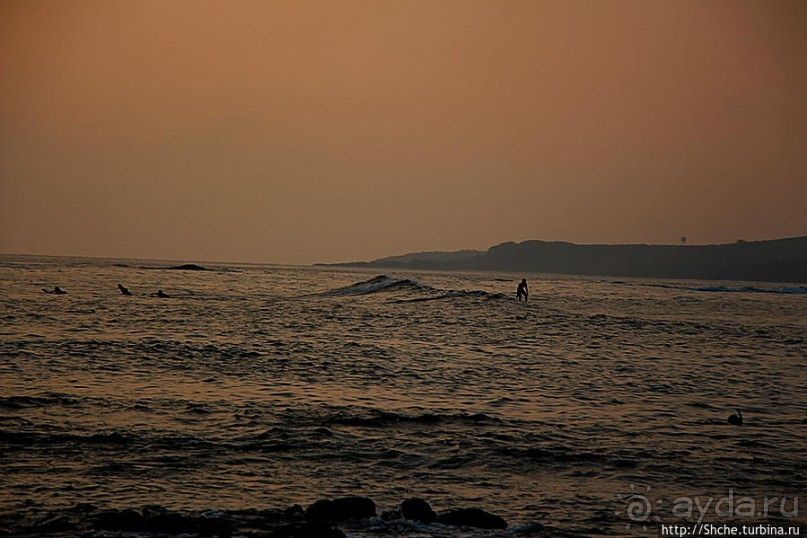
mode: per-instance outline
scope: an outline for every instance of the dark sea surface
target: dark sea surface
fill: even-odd
[[[426,499],[436,511],[477,506],[508,519],[507,531],[478,531],[445,526],[371,520],[342,526],[348,536],[455,536],[656,535],[660,522],[680,521],[680,499],[751,498],[758,507],[739,516],[753,522],[804,520],[807,506],[799,507],[807,476],[807,287],[781,284],[610,279],[490,273],[393,272],[382,278],[376,270],[207,264],[208,271],[172,270],[169,262],[30,257],[0,255],[0,507],[0,534],[23,534],[51,521],[89,521],[104,511],[158,505],[158,510],[232,519],[236,535],[254,535],[237,521],[250,513],[346,495],[370,496],[383,512],[410,496]],[[522,275],[528,277],[532,294],[527,305],[515,301],[514,290]],[[746,424],[732,427],[725,418],[740,408]],[[123,536],[81,525],[85,536]],[[42,293],[55,285],[65,288],[67,296]],[[115,288],[120,281],[135,294],[123,297]],[[703,520],[726,520],[711,507]],[[149,297],[160,287],[170,298]]]

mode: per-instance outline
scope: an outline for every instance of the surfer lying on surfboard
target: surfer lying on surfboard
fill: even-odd
[[[51,290],[44,288],[41,290],[45,293],[52,294],[67,294],[67,292],[63,290],[58,286],[55,286],[53,290]]]

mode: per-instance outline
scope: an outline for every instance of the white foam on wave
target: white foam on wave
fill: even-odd
[[[385,275],[379,275],[370,279],[352,284],[352,285],[322,293],[321,295],[328,296],[355,295],[360,295],[393,289],[405,288],[422,289],[428,289],[428,287],[420,285],[416,281],[408,279],[397,279],[389,277]]]
[[[631,286],[631,285],[693,291],[714,292],[741,293],[764,293],[787,294],[807,294],[807,286],[793,286],[771,287],[749,286],[733,286],[717,284],[715,285],[690,286],[677,284],[632,282],[619,280],[605,281],[610,284]]]
[[[396,279],[383,275],[379,275],[370,279],[352,284],[348,286],[321,293],[320,296],[340,296],[363,295],[379,292],[408,291],[424,292],[419,296],[389,301],[395,303],[401,303],[443,300],[459,298],[475,298],[485,300],[509,298],[505,294],[479,290],[446,290],[422,284],[410,279]]]
[[[807,294],[807,286],[795,286],[772,288],[757,287],[751,286],[737,287],[721,285],[715,285],[713,286],[703,286],[695,288],[685,288],[697,291],[722,292],[739,292],[762,293],[796,294]]]

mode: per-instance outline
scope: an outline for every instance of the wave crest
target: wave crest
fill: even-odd
[[[382,427],[407,424],[416,425],[424,425],[454,423],[476,424],[483,423],[498,423],[502,421],[496,417],[480,413],[471,414],[467,413],[436,413],[406,414],[380,410],[374,410],[367,412],[359,412],[339,413],[324,420],[324,425],[337,425],[357,427]]]
[[[807,294],[807,286],[790,286],[770,287],[748,286],[733,286],[717,284],[696,286],[689,286],[681,284],[663,283],[649,283],[619,280],[610,280],[606,283],[617,285],[653,287],[659,288],[706,292],[732,292],[755,293],[792,294]]]
[[[382,274],[367,280],[358,282],[347,286],[322,293],[321,295],[326,296],[361,295],[385,291],[389,291],[405,289],[430,289],[429,287],[420,285],[416,281],[409,279],[395,279]]]
[[[421,302],[439,300],[443,300],[459,298],[478,298],[485,301],[492,300],[501,300],[510,298],[506,294],[500,293],[490,292],[482,290],[454,290],[436,295],[397,300],[396,303],[402,303]]]

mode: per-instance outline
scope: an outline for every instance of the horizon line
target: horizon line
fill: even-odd
[[[807,238],[807,234],[763,239],[747,240],[740,238],[732,242],[714,243],[580,243],[562,240],[526,239],[519,241],[511,240],[499,242],[482,250],[475,248],[462,248],[451,250],[421,250],[383,256],[369,260],[370,262],[387,258],[425,253],[450,253],[468,251],[487,252],[490,248],[509,243],[518,244],[533,241],[548,243],[561,243],[580,246],[657,246],[680,247],[700,247],[724,245],[730,245],[743,242],[750,243],[789,240]],[[165,262],[191,262],[238,265],[305,267],[321,265],[335,265],[349,263],[357,263],[357,260],[348,261],[299,263],[220,260],[192,258],[128,257],[123,256],[93,255],[49,254],[12,252],[0,252],[0,256],[21,256],[47,258],[66,258],[112,260],[127,260]]]

